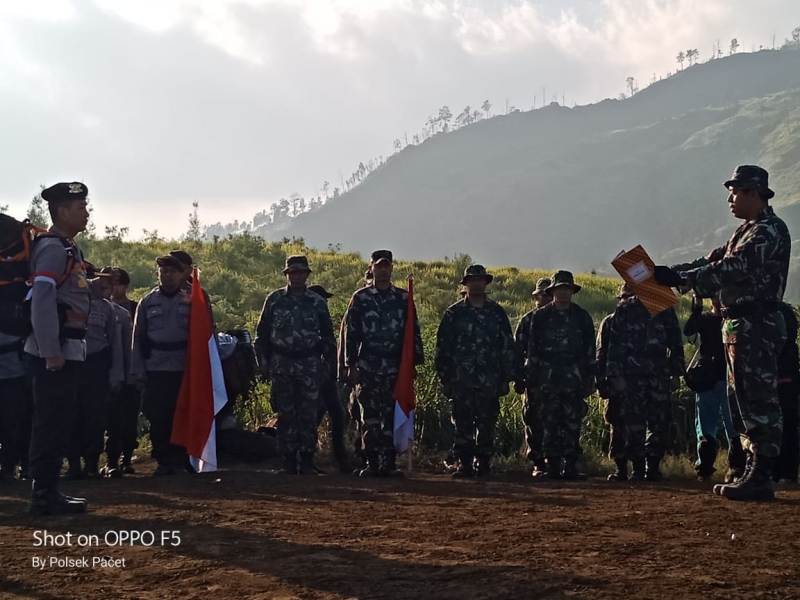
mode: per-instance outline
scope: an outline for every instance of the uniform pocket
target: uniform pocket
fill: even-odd
[[[146,308],[146,314],[148,329],[151,330],[159,330],[164,328],[165,324],[165,320],[163,307],[159,306],[151,306]]]

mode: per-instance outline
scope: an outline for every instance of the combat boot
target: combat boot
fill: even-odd
[[[475,461],[475,472],[478,477],[486,478],[491,475],[491,462],[488,456],[478,456]]]
[[[746,455],[746,460],[744,468],[739,477],[734,474],[732,469],[730,469],[725,478],[726,482],[723,484],[716,484],[713,488],[713,493],[717,495],[722,495],[722,491],[724,487],[738,487],[748,476],[753,464],[753,458],[752,454],[748,452]]]
[[[136,473],[135,469],[132,465],[132,452],[125,452],[123,456],[121,469],[124,474],[134,474]]]
[[[366,466],[358,471],[358,476],[362,478],[375,477],[380,476],[379,461],[379,456],[376,454],[371,454],[366,457]]]
[[[741,481],[734,484],[722,486],[720,495],[730,500],[747,501],[770,501],[774,499],[774,489],[771,474],[773,459],[756,455],[747,474]]]
[[[569,481],[582,480],[586,478],[585,475],[580,472],[577,465],[577,458],[572,457],[565,459],[564,470],[563,469],[562,479]]]
[[[645,480],[652,482],[658,482],[663,480],[664,478],[660,470],[660,465],[661,459],[658,457],[648,456],[646,459],[646,467]]]
[[[297,458],[296,454],[285,455],[283,461],[282,466],[279,472],[282,474],[295,475],[299,474]]]
[[[537,479],[542,479],[557,480],[561,478],[561,457],[546,457],[544,470],[537,472],[542,474],[535,478]]]
[[[464,478],[471,478],[474,476],[473,461],[473,456],[464,454],[460,456],[458,466],[452,474],[452,477],[457,479]]]
[[[717,454],[718,445],[715,439],[704,436],[699,444],[698,453],[698,462],[695,468],[699,481],[708,481],[715,471],[714,465]]]
[[[628,480],[628,476],[627,459],[615,459],[616,468],[615,472],[608,475],[608,481],[617,482],[625,482]]]
[[[77,514],[86,512],[87,504],[86,500],[81,498],[75,498],[61,494],[55,487],[39,487],[34,481],[31,502],[29,510],[30,514],[35,516],[54,515]]]
[[[636,482],[645,480],[646,473],[645,472],[645,460],[642,456],[641,458],[636,458],[632,460],[632,472],[629,480]]]
[[[545,463],[543,459],[538,459],[534,461],[534,466],[531,475],[534,479],[537,479],[543,477],[545,473]]]
[[[380,466],[381,475],[388,477],[403,477],[403,472],[396,467],[396,451],[391,450],[382,456],[382,460]]]
[[[313,474],[322,475],[326,474],[325,471],[316,466],[313,459],[313,453],[301,453],[300,456],[299,474]]]

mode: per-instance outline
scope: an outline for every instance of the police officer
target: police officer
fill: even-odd
[[[769,187],[767,170],[753,165],[743,165],[736,168],[731,178],[723,184],[729,192],[728,201],[732,214],[743,221],[726,244],[712,251],[708,256],[687,264],[671,267],[657,266],[654,277],[662,284],[686,291],[692,289],[701,297],[719,296],[723,320],[723,341],[726,351],[729,397],[735,406],[734,421],[743,438],[743,445],[750,458],[743,478],[734,483],[714,486],[714,492],[733,500],[770,500],[775,497],[771,477],[781,444],[782,422],[778,393],[778,357],[786,338],[786,324],[779,308],[786,287],[791,249],[791,239],[785,223],[777,217],[768,202],[775,194]]]
[[[588,408],[583,398],[592,393],[594,387],[595,365],[595,330],[590,314],[572,301],[573,295],[582,289],[575,283],[572,273],[562,270],[555,273],[547,290],[553,297],[553,302],[534,312],[529,333],[528,352],[527,385],[542,397],[543,453],[547,470],[538,476],[550,479],[574,479],[579,476],[577,465],[581,425]]]
[[[311,271],[306,256],[288,256],[283,272],[286,277],[288,285],[267,295],[257,329],[255,345],[264,378],[272,381],[271,402],[278,415],[277,425],[279,444],[284,457],[284,471],[289,474],[312,473],[316,471],[313,460],[317,441],[316,433],[320,400],[320,387],[325,379],[334,380],[336,364],[336,343],[326,301],[306,287],[306,281]]]
[[[517,361],[515,346],[508,318],[503,308],[486,296],[486,286],[494,279],[483,266],[475,264],[467,267],[461,282],[467,289],[466,297],[452,305],[445,312],[438,328],[435,363],[445,394],[451,401],[453,422],[455,429],[453,455],[458,458],[459,464],[453,476],[459,478],[471,477],[476,470],[479,476],[489,476],[491,467],[491,457],[494,451],[494,431],[500,407],[499,398],[508,392],[508,382],[516,377]]]
[[[517,369],[518,379],[515,383],[515,392],[526,395],[523,410],[523,420],[525,427],[525,436],[527,448],[527,458],[534,463],[533,474],[537,477],[544,469],[544,463],[541,446],[542,438],[541,411],[541,399],[537,397],[534,389],[526,385],[525,376],[525,366],[527,359],[528,336],[533,315],[536,311],[552,301],[552,297],[546,290],[552,282],[549,278],[539,278],[534,289],[532,295],[536,306],[522,316],[516,328],[514,336],[517,349],[519,365]]]
[[[171,475],[187,465],[185,449],[170,442],[174,413],[183,377],[187,347],[188,329],[191,305],[190,296],[185,287],[185,276],[183,264],[173,256],[165,255],[157,259],[159,285],[144,296],[139,303],[135,315],[131,359],[131,373],[136,380],[144,382],[143,411],[150,423],[150,435],[152,446],[152,456],[159,463],[153,475],[158,476]]]
[[[330,427],[330,433],[334,456],[342,472],[349,472],[351,468],[344,441],[345,416],[334,372],[326,371],[320,390],[321,401],[318,416],[318,427],[327,412],[329,417]],[[321,297],[326,301],[334,296],[321,285],[312,285],[307,288]]]
[[[109,391],[119,389],[124,381],[124,370],[121,328],[114,305],[108,300],[112,291],[111,274],[98,272],[92,265],[87,265],[87,275],[92,295],[86,335],[86,359],[78,387],[78,407],[72,416],[70,442],[67,455],[69,462],[68,478],[75,479],[86,476],[92,478],[98,477],[98,462],[103,446]],[[86,465],[81,470],[81,457]]]
[[[393,438],[394,404],[393,390],[399,370],[406,316],[408,292],[392,285],[393,256],[390,250],[377,250],[371,254],[370,270],[373,275],[373,284],[357,290],[352,297],[344,318],[345,324],[344,335],[340,342],[344,347],[343,360],[349,382],[356,390],[361,420],[360,425],[366,467],[359,472],[360,476],[385,476],[398,474]],[[415,364],[421,364],[424,358],[419,326],[415,319]]]
[[[119,477],[126,473],[135,473],[134,468],[131,463],[133,452],[137,445],[138,419],[141,406],[141,391],[131,377],[131,350],[133,326],[133,317],[137,303],[127,298],[127,289],[130,282],[129,275],[124,269],[113,267],[103,267],[102,272],[112,275],[113,290],[111,299],[120,325],[124,382],[116,389],[112,388],[109,398],[107,414],[108,418],[108,436],[106,442],[107,463],[104,474],[108,477]]]
[[[33,479],[31,513],[35,515],[85,512],[87,504],[85,499],[66,496],[58,491],[59,474],[64,456],[69,415],[76,410],[78,380],[86,353],[85,337],[90,304],[90,295],[81,251],[72,238],[86,229],[89,216],[87,208],[87,186],[78,182],[56,184],[42,191],[41,196],[47,202],[53,224],[48,233],[38,236],[31,253],[31,316],[32,332],[25,342],[25,352],[31,355],[33,378],[34,408],[30,453],[30,473]]]

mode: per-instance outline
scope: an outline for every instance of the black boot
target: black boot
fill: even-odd
[[[302,474],[315,474],[322,475],[326,474],[325,471],[316,466],[313,459],[313,453],[304,453],[306,452],[300,454],[300,463],[299,472]]]
[[[699,480],[704,481],[708,481],[715,471],[714,464],[717,454],[718,444],[714,438],[705,436],[701,438],[698,450],[698,462],[695,468]]]
[[[572,481],[585,479],[585,475],[580,472],[577,466],[577,458],[575,457],[565,458],[564,471],[563,469],[562,479]]]
[[[396,457],[397,455],[395,450],[388,450],[382,457],[382,461],[380,466],[381,474],[382,476],[391,477],[402,477],[403,473],[396,467]]]
[[[624,482],[628,480],[627,459],[615,459],[616,471],[608,476],[608,481],[619,482]]]
[[[30,514],[35,516],[50,515],[78,514],[86,511],[87,505],[86,500],[81,498],[75,498],[63,495],[54,487],[41,487],[34,481],[31,502],[29,510]]]
[[[475,462],[475,472],[478,477],[486,478],[491,475],[491,462],[489,456],[477,456]]]
[[[376,454],[368,454],[366,457],[366,463],[365,467],[358,471],[358,476],[363,478],[380,476],[379,461],[379,456]]]
[[[457,469],[452,474],[452,478],[471,478],[474,476],[473,461],[473,456],[470,454],[464,454],[459,456],[459,461]]]
[[[729,467],[725,479],[725,483],[732,483],[738,479],[743,478],[748,459],[747,454],[742,447],[740,438],[737,435],[731,442],[728,449],[728,463]]]
[[[645,460],[642,456],[641,458],[636,458],[632,460],[632,472],[630,478],[631,481],[644,481],[646,476],[645,467]]]
[[[285,474],[291,475],[295,475],[299,474],[297,458],[297,454],[289,454],[284,456],[282,468],[280,469],[280,473]]]
[[[107,458],[107,462],[106,466],[102,469],[101,474],[103,477],[110,478],[119,478],[123,476],[123,471],[119,464],[119,456],[110,456]]]
[[[728,486],[732,486],[736,487],[740,485],[749,474],[753,464],[753,455],[748,452],[746,454],[745,465],[741,473],[737,476],[731,472],[731,468],[726,475],[724,484],[716,484],[713,488],[713,493],[717,495],[722,495],[722,489]]]
[[[545,466],[543,471],[538,471],[539,475],[538,476],[534,475],[535,479],[542,479],[557,480],[561,478],[561,457],[547,457],[545,460]]]
[[[660,470],[660,466],[661,458],[659,457],[648,456],[646,459],[646,471],[645,478],[647,481],[656,482],[663,480],[663,476]]]
[[[534,466],[531,475],[534,479],[540,478],[544,476],[546,467],[544,459],[536,459],[534,462]]]
[[[132,465],[133,451],[123,453],[122,464],[121,468],[123,473],[128,474],[135,474],[135,469]]]
[[[774,490],[771,475],[774,459],[756,455],[753,460],[751,467],[746,476],[738,483],[722,486],[721,495],[731,500],[748,501],[769,501],[774,499]]]

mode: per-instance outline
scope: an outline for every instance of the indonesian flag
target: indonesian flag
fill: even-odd
[[[191,307],[185,370],[175,411],[171,439],[172,443],[186,448],[191,463],[196,472],[216,471],[217,465],[214,416],[224,407],[228,400],[224,382],[221,360],[214,334],[210,307],[200,283],[198,272],[196,267],[193,272],[193,284],[191,290]]]
[[[395,449],[399,452],[407,451],[414,436],[414,418],[416,402],[414,383],[415,353],[415,329],[416,311],[413,296],[413,277],[409,274],[408,281],[408,295],[405,325],[400,366],[394,389],[395,404],[393,433]]]

